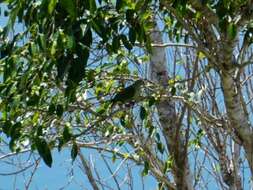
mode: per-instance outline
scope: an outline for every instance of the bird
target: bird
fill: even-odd
[[[144,82],[143,80],[138,80],[131,85],[123,89],[115,95],[113,99],[111,101],[113,107],[116,103],[125,104],[123,103],[128,103],[132,101],[137,100],[140,95],[140,89]]]

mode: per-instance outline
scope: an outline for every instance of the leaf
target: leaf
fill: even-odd
[[[63,131],[63,138],[64,142],[67,142],[71,139],[72,135],[70,132],[70,130],[68,126],[66,124]]]
[[[228,31],[228,34],[229,38],[234,39],[236,37],[237,33],[237,28],[235,24],[233,23],[229,23],[227,33]]]
[[[54,40],[51,47],[50,52],[53,57],[56,53],[57,49],[57,42],[58,41]]]
[[[74,140],[73,145],[71,151],[71,156],[73,162],[76,158],[78,153],[78,147],[75,141]]]
[[[120,44],[120,40],[118,36],[115,36],[112,41],[112,48],[115,53],[117,53],[118,49],[119,51]]]
[[[148,104],[149,108],[150,107],[154,105],[156,102],[156,101],[155,97],[151,97],[150,99],[149,97]]]
[[[147,115],[146,109],[142,106],[140,108],[140,116],[141,120],[142,120],[146,119]]]
[[[153,135],[155,131],[155,127],[153,125],[149,125],[148,128],[148,137],[154,136]]]
[[[96,1],[94,0],[89,0],[89,4],[90,12],[93,13],[95,12],[97,8],[96,5]]]
[[[121,36],[120,34],[121,40],[126,48],[130,51],[132,49],[132,45],[131,44],[128,40],[126,36],[122,34]]]
[[[11,30],[13,29],[15,22],[16,19],[19,11],[19,6],[14,6],[9,15],[9,19],[7,24],[4,29],[5,30],[4,35],[6,37],[10,31]]]
[[[130,27],[128,35],[129,36],[129,40],[134,46],[136,39],[136,33],[135,29],[131,28]]]
[[[42,137],[37,137],[35,140],[36,147],[40,156],[41,156],[43,160],[48,167],[51,167],[52,165],[52,157],[51,152],[49,146],[45,140],[46,139],[40,138]]]
[[[117,158],[116,155],[115,151],[112,156],[112,161],[114,164]]]
[[[66,44],[67,48],[71,50],[72,49],[75,47],[75,41],[74,36],[70,35],[67,35],[66,38]]]
[[[221,31],[224,32],[227,30],[228,23],[227,19],[223,18],[219,20],[219,23],[218,23]]]
[[[116,10],[119,11],[122,7],[124,4],[124,0],[116,0]]]
[[[92,40],[92,32],[90,27],[87,27],[85,31],[84,30],[84,35],[82,39],[79,40],[83,43],[83,44],[87,46],[86,49],[87,49],[87,47],[89,48],[91,46],[93,38]]]
[[[162,155],[164,152],[164,147],[162,143],[161,142],[157,142],[157,148]]]
[[[43,125],[37,125],[36,134],[38,136],[42,136],[43,134]]]
[[[126,12],[126,19],[128,23],[134,23],[134,15],[135,11],[131,9],[128,9]]]
[[[48,109],[49,114],[52,115],[55,113],[56,108],[55,104],[52,103],[52,105],[51,103]]]
[[[38,42],[39,46],[42,50],[46,50],[47,46],[46,45],[46,39],[44,34],[40,34],[38,38]]]
[[[173,85],[170,90],[172,96],[174,96],[176,93],[176,89]]]
[[[123,117],[120,117],[120,123],[124,128],[126,125],[125,117],[121,116]]]
[[[64,111],[63,105],[57,105],[56,108],[56,113],[58,117],[61,117],[63,115]]]
[[[67,11],[73,21],[75,19],[77,15],[76,14],[77,12],[75,4],[73,0],[60,0],[60,2],[64,9]]]
[[[206,58],[206,55],[202,52],[201,51],[198,53],[198,57],[200,60]]]
[[[22,127],[21,123],[19,122],[17,123],[15,123],[15,124],[11,126],[10,131],[10,136],[12,140],[16,140],[17,139],[21,136],[21,132],[20,131]]]
[[[163,171],[164,174],[170,170],[172,168],[173,164],[173,160],[170,156],[165,163]]]
[[[71,102],[75,100],[76,98],[75,92],[79,82],[85,77],[85,70],[89,55],[89,51],[88,53],[87,50],[83,50],[81,53],[83,54],[79,56],[76,60],[74,57],[70,57],[74,55],[70,55],[69,57],[69,60],[70,68],[68,72],[68,77],[66,82],[67,86],[65,93],[65,95]]]
[[[62,81],[67,70],[69,66],[69,64],[68,60],[66,56],[61,56],[56,60],[57,74],[57,79],[61,81]]]
[[[99,18],[99,17],[95,19],[94,18],[91,22],[92,28],[105,42],[107,39],[107,32],[105,26],[103,25],[104,21],[103,18]]]
[[[58,141],[58,145],[57,149],[58,147],[58,152],[60,152],[62,148],[65,143],[63,139],[64,138],[59,138]]]
[[[35,94],[33,95],[29,98],[28,97],[27,105],[29,106],[33,106],[38,105],[38,104],[40,100],[40,96],[39,96]]]
[[[48,13],[51,15],[55,8],[58,0],[50,0],[48,6]]]
[[[144,163],[144,168],[142,172],[142,176],[147,176],[148,174],[149,169],[150,167],[148,162],[146,160]]]
[[[33,124],[36,125],[38,121],[40,116],[39,112],[35,112],[32,120]]]
[[[4,122],[2,128],[3,131],[8,138],[10,135],[10,130],[12,126],[12,125],[11,121],[8,120]]]

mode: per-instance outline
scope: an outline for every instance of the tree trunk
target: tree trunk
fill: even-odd
[[[221,84],[224,95],[224,99],[227,113],[231,128],[233,129],[233,131],[238,138],[241,142],[241,144],[244,148],[251,172],[253,175],[253,133],[250,125],[248,116],[244,109],[242,105],[243,97],[240,96],[241,92],[240,91],[241,89],[237,87],[237,83],[239,79],[234,78],[236,72],[236,68],[230,67],[232,66],[231,64],[228,70],[223,69],[221,73]]]
[[[188,161],[187,152],[187,148],[185,144],[183,139],[180,134],[180,125],[176,121],[177,116],[174,103],[169,100],[161,100],[156,106],[158,111],[159,119],[163,132],[166,142],[167,149],[168,149],[174,161],[172,171],[176,186],[178,190],[193,190],[193,181],[190,170]],[[153,47],[152,49],[150,65],[149,64],[150,79],[154,82],[166,88],[167,88],[168,84],[168,78],[166,54],[164,47]],[[151,42],[157,44],[162,44],[163,42],[162,38],[162,34],[159,30],[157,25],[151,33]]]

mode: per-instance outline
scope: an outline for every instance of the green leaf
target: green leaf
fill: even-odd
[[[146,109],[142,106],[140,108],[140,116],[141,120],[142,120],[146,119],[147,115]]]
[[[60,0],[60,2],[64,9],[67,11],[73,21],[75,19],[77,15],[76,16],[77,11],[76,9],[75,2],[72,0]]]
[[[42,50],[46,50],[47,46],[46,43],[46,39],[44,34],[39,34],[38,38],[38,42],[37,40],[39,46]]]
[[[9,15],[9,19],[7,24],[4,29],[5,31],[4,36],[7,36],[9,32],[13,29],[15,22],[16,19],[19,11],[19,6],[15,6],[11,11]]]
[[[66,142],[62,139],[64,138],[58,138],[58,145],[57,149],[58,147],[58,152],[60,152],[62,148],[65,143]]]
[[[40,100],[40,96],[39,96],[35,94],[33,95],[32,96],[28,98],[27,105],[29,106],[33,106],[38,105],[38,104]]]
[[[176,93],[176,89],[173,85],[170,90],[172,96],[174,96]]]
[[[37,125],[36,134],[38,136],[42,136],[43,134],[43,125]]]
[[[112,48],[115,53],[117,53],[118,49],[119,51],[120,44],[120,40],[118,36],[115,36],[112,41]]]
[[[162,143],[161,142],[157,142],[157,148],[162,155],[164,152],[164,147]]]
[[[10,131],[10,137],[14,140],[19,139],[20,135],[21,137],[21,132],[20,131],[22,127],[21,123],[19,122],[17,123],[15,123],[15,124],[11,126]]]
[[[66,124],[63,131],[63,138],[64,142],[67,142],[71,139],[72,135],[68,126]]]
[[[134,23],[134,15],[135,11],[132,9],[128,9],[126,12],[126,19],[128,23]]]
[[[130,28],[129,30],[128,37],[129,35],[129,40],[134,46],[136,39],[136,32],[134,28]]]
[[[237,33],[237,28],[235,24],[233,23],[229,23],[227,33],[228,31],[228,34],[229,38],[234,39],[236,37]]]
[[[97,17],[99,18],[96,18],[91,21],[92,29],[105,41],[107,40],[107,34],[108,34],[104,25],[103,26],[104,21],[103,18]]]
[[[149,169],[150,167],[148,162],[146,160],[144,163],[144,168],[142,172],[142,176],[147,176],[149,171]]]
[[[56,108],[55,104],[50,104],[49,108],[48,109],[49,114],[52,115],[55,113]]]
[[[96,5],[96,1],[94,0],[89,0],[89,7],[90,5],[89,9],[90,7],[90,12],[93,13],[95,12],[97,8]]]
[[[150,99],[149,97],[148,104],[149,108],[150,107],[154,105],[156,102],[156,101],[155,97],[151,97]]]
[[[40,156],[41,156],[43,160],[48,167],[51,167],[52,165],[52,160],[53,162],[51,152],[49,146],[46,141],[46,140],[40,137],[37,137],[35,140],[36,147]]]
[[[112,156],[112,161],[114,164],[117,158],[116,155],[115,151]]]
[[[128,40],[126,36],[122,34],[123,35],[120,35],[122,41],[124,45],[129,51],[133,48],[131,44]]]
[[[219,24],[218,22],[220,28],[222,32],[226,32],[228,24],[228,23],[227,19],[223,18],[219,20]]]
[[[10,130],[12,126],[12,125],[11,121],[8,120],[4,122],[2,128],[3,131],[8,138],[10,135]]]
[[[48,13],[51,15],[55,8],[58,1],[59,0],[50,0],[48,6]]]
[[[155,131],[155,127],[153,125],[149,125],[148,128],[148,137],[154,136],[153,135]]]
[[[93,38],[92,37],[92,32],[90,27],[87,27],[85,31],[84,32],[83,38],[80,39],[81,42],[86,46],[86,50],[89,50],[87,49],[91,46]]]
[[[63,115],[64,111],[63,105],[57,105],[56,108],[56,113],[58,117],[61,117]]]
[[[124,128],[126,125],[125,117],[121,116],[123,117],[120,117],[120,123]]]
[[[76,158],[78,153],[78,147],[75,141],[74,140],[73,145],[71,151],[71,156],[73,162]]]
[[[118,11],[122,8],[124,4],[124,0],[116,0],[116,10]]]
[[[164,175],[165,174],[172,168],[173,164],[173,160],[170,156],[165,163],[163,171]]]
[[[205,59],[206,57],[206,55],[202,52],[200,51],[198,54],[198,58],[201,59]]]

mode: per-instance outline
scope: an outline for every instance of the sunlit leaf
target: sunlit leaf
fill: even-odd
[[[54,10],[58,1],[59,0],[50,0],[48,6],[48,13],[51,14],[52,14],[52,13]]]

